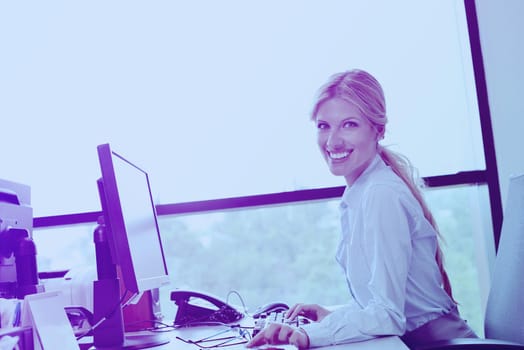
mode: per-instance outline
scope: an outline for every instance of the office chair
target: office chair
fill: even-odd
[[[415,350],[488,349],[498,350],[507,349],[524,349],[524,174],[510,178],[508,193],[501,235],[493,272],[491,286],[489,293],[484,322],[484,327],[486,339],[455,339],[437,342],[417,348]]]

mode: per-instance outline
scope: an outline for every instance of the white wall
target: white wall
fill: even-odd
[[[524,173],[524,46],[524,0],[503,0],[499,1],[487,0],[476,0],[477,13],[479,24],[481,46],[483,55],[487,84],[489,102],[491,113],[502,200],[504,206],[507,196],[508,180],[511,175]]]

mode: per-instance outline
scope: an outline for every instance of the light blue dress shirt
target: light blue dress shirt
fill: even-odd
[[[445,314],[455,308],[455,304],[442,287],[442,278],[435,259],[437,240],[436,232],[425,218],[420,205],[407,186],[384,162],[378,154],[372,162],[351,187],[347,187],[340,202],[342,236],[335,256],[344,271],[352,299],[348,304],[336,309],[321,321],[302,326],[310,338],[310,347],[366,340],[374,337],[386,335],[401,335]]]

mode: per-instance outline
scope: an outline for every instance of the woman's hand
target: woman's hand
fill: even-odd
[[[307,318],[313,321],[319,322],[328,315],[328,314],[332,312],[319,305],[315,304],[296,304],[288,310],[286,314],[286,318],[293,320],[298,316],[302,316]]]
[[[272,345],[277,345],[288,344],[293,345],[300,349],[305,349],[309,347],[309,339],[304,330],[284,324],[276,323],[270,323],[267,327],[262,330],[245,345],[249,348],[267,344]]]

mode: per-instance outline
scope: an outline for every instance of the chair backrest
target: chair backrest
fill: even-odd
[[[510,341],[524,344],[524,174],[510,178],[502,228],[497,255],[495,261],[485,317],[485,334],[486,338]]]

